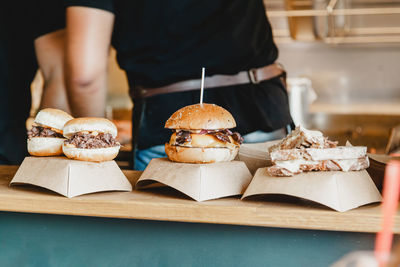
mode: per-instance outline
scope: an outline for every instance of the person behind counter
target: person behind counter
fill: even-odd
[[[36,57],[39,68],[43,77],[44,83],[43,91],[40,105],[40,109],[47,108],[55,108],[70,113],[70,110],[65,89],[64,76],[64,53],[65,31],[65,7],[62,1],[46,0],[35,1],[35,8],[34,12],[37,12],[35,19],[34,45]]]
[[[41,107],[55,107],[68,111],[68,106],[66,100],[66,95],[63,82],[62,59],[62,47],[63,43],[62,36],[62,30],[65,26],[65,8],[62,1],[42,0],[21,3],[17,1],[5,1],[0,11],[0,112],[1,116],[0,123],[0,164],[20,164],[27,154],[26,141],[26,120],[29,116],[31,103],[30,85],[39,66],[44,76],[45,86],[42,96]]]
[[[152,157],[165,157],[163,144],[168,140],[170,133],[162,128],[164,123],[172,113],[184,106],[197,103],[199,99],[200,71],[203,66],[207,68],[206,88],[204,102],[217,104],[227,109],[237,121],[238,126],[235,130],[245,135],[245,141],[262,142],[272,137],[279,138],[286,134],[285,127],[293,122],[289,112],[287,92],[283,80],[284,73],[275,63],[279,52],[273,40],[271,27],[266,15],[262,0],[235,1],[211,0],[164,1],[160,0],[116,1],[110,0],[66,0],[67,9],[66,76],[69,100],[73,114],[95,108],[104,93],[103,83],[106,76],[108,51],[111,44],[116,48],[118,62],[127,75],[134,104],[133,121],[133,131],[135,155],[135,169],[143,170]]]
[[[34,4],[30,2],[25,5],[27,9],[17,10],[15,1],[13,2],[6,1],[0,10],[0,164],[20,164],[27,153],[26,144],[26,136],[25,121],[29,115],[30,105],[30,94],[29,85],[35,74],[37,67],[35,60],[33,46],[33,38],[31,32],[31,25],[16,24],[15,21],[22,22],[32,20],[33,14],[26,11]]]

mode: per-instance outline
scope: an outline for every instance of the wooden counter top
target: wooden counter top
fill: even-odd
[[[0,166],[0,211],[39,213],[122,218],[169,221],[207,223],[243,225],[256,226],[307,229],[364,232],[377,232],[380,228],[380,205],[376,204],[366,206],[344,213],[340,213],[312,203],[291,201],[286,203],[268,202],[262,199],[247,201],[242,201],[237,197],[226,198],[198,203],[178,192],[168,188],[154,188],[150,190],[127,192],[111,192],[91,194],[70,199],[59,195],[50,191],[31,186],[15,186],[9,187],[9,183],[17,170],[17,166]],[[130,181],[134,184],[142,172],[134,171],[124,171]],[[396,215],[395,233],[400,233],[400,213]]]

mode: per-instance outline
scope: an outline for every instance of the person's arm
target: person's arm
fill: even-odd
[[[114,19],[114,14],[110,12],[94,8],[74,6],[67,8],[66,27],[66,35],[65,78],[69,103],[73,116],[79,117],[90,116],[103,117],[105,114],[105,105],[107,86],[107,65]]]
[[[39,66],[44,79],[44,86],[40,105],[40,109],[45,108],[55,108],[63,110],[70,113],[64,81],[64,52],[65,30],[63,29],[39,37],[34,41],[36,55]]]

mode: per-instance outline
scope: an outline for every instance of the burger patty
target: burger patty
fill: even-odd
[[[237,132],[232,132],[228,129],[223,129],[225,130],[202,130],[198,133],[196,134],[203,134],[210,135],[214,137],[221,142],[232,143],[230,137],[239,145],[243,143],[243,139],[239,133]],[[176,144],[181,145],[192,141],[191,132],[185,130],[181,130],[176,132],[176,141],[175,139]]]
[[[120,145],[110,133],[99,133],[96,135],[88,133],[89,134],[83,133],[79,133],[79,132],[74,134],[71,138],[63,142],[68,145],[69,144],[74,146],[77,148],[90,149],[101,148],[105,148],[112,147]]]
[[[36,137],[51,137],[60,138],[64,138],[62,134],[56,132],[48,128],[40,126],[33,126],[32,129],[27,132],[28,138],[29,139]]]

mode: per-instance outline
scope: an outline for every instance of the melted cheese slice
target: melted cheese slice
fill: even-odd
[[[207,134],[201,134],[191,133],[191,138],[193,139],[189,142],[186,142],[182,144],[177,144],[176,141],[176,133],[173,133],[170,139],[170,145],[176,145],[188,147],[198,147],[219,148],[233,148],[239,145],[233,140],[233,139],[230,135],[229,138],[231,142],[231,143],[224,142],[219,140],[215,137],[211,135]]]

